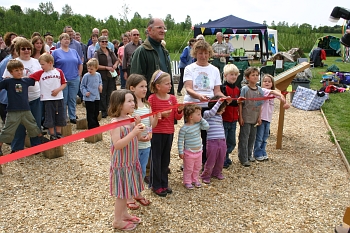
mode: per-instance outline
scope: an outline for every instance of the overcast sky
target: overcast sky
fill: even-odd
[[[169,13],[176,22],[184,22],[188,14],[191,18],[193,24],[206,23],[209,19],[215,20],[228,15],[233,15],[246,20],[262,24],[264,20],[270,25],[273,20],[276,24],[284,21],[291,25],[294,23],[300,24],[307,23],[313,26],[332,26],[337,25],[328,20],[330,14],[335,6],[350,8],[350,0],[337,0],[333,1],[325,0],[320,0],[316,1],[312,0],[297,1],[285,0],[250,0],[242,1],[232,0],[224,1],[217,7],[213,5],[218,1],[208,0],[191,1],[179,0],[146,1],[136,0],[130,1],[120,0],[122,1],[114,0],[95,1],[77,0],[70,1],[60,0],[51,0],[55,10],[60,13],[63,6],[67,4],[71,7],[74,13],[84,15],[89,14],[96,18],[103,19],[107,18],[111,15],[117,18],[121,18],[120,16],[123,12],[122,6],[125,4],[130,8],[129,19],[133,17],[134,13],[137,12],[143,17],[148,17],[149,13],[154,17],[165,18]],[[1,0],[0,5],[8,9],[13,5],[18,5],[23,8],[31,8],[38,9],[39,2],[50,2],[43,0]],[[342,18],[337,24],[342,25],[344,21]]]

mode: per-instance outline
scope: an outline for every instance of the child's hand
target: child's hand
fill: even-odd
[[[171,108],[170,110],[165,111],[161,113],[162,118],[166,118],[170,116],[171,111],[172,112]]]
[[[262,121],[260,117],[259,117],[257,121],[256,126],[258,126],[262,124]]]
[[[90,92],[86,92],[85,96],[88,97],[90,96]]]
[[[52,91],[51,94],[53,96],[57,96],[57,95],[60,91],[56,89]]]
[[[182,104],[180,104],[178,108],[178,112],[180,112],[184,109],[184,105]]]
[[[283,96],[282,94],[280,98],[283,103],[286,103],[286,100],[284,94]]]
[[[225,96],[227,97],[220,98],[220,101],[226,101],[228,105],[232,102],[233,98],[229,96]]]
[[[158,112],[155,116],[159,121],[162,117],[162,116],[161,112]]]
[[[243,126],[244,124],[244,122],[243,117],[242,119],[240,116],[239,121],[240,126]]]
[[[287,103],[286,102],[283,106],[284,109],[289,109],[290,107],[291,106]]]
[[[135,125],[137,125],[141,123],[141,119],[139,115],[135,115],[134,117],[135,121]]]
[[[243,102],[245,102],[243,101],[247,98],[243,97],[239,97],[237,100],[238,105],[239,104]]]
[[[144,142],[150,141],[150,139],[148,135],[147,133],[147,135],[140,138],[139,141]]]
[[[184,154],[179,154],[179,156],[182,160],[184,156]]]
[[[145,129],[145,125],[141,123],[137,124],[134,128],[132,132],[136,133],[134,134],[137,135],[144,131]]]

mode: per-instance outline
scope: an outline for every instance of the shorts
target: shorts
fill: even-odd
[[[47,128],[52,128],[56,126],[66,126],[66,119],[63,106],[64,104],[63,99],[59,99],[61,100],[53,100],[43,101],[45,108],[45,117],[43,125]]]

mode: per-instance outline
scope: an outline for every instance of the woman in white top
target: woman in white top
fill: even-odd
[[[29,75],[41,69],[40,62],[39,64],[38,60],[31,57],[33,46],[27,39],[24,39],[16,41],[15,46],[16,51],[19,57],[15,58],[24,64],[23,77],[29,77]],[[39,128],[41,128],[41,121],[42,115],[40,99],[40,90],[39,83],[36,81],[35,86],[28,87],[28,98],[31,110],[34,117]],[[19,125],[15,135],[14,139],[11,144],[11,148],[12,152],[18,151],[24,149],[24,145],[26,133],[26,129],[23,125]],[[35,146],[41,144],[41,140],[38,136],[34,138],[30,138],[31,146]],[[11,75],[6,68],[2,78],[12,78],[12,75]]]

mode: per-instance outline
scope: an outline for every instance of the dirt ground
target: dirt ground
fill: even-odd
[[[164,198],[156,196],[148,188],[143,192],[144,196],[152,201],[152,205],[129,212],[142,218],[142,222],[134,232],[276,232],[333,232],[334,226],[340,224],[350,197],[349,175],[337,150],[335,145],[330,142],[326,126],[319,111],[304,111],[293,108],[286,110],[282,149],[276,149],[276,137],[279,103],[275,100],[275,112],[271,126],[271,133],[267,148],[270,160],[266,162],[255,162],[248,168],[241,166],[237,157],[237,147],[231,155],[233,165],[222,171],[226,178],[221,181],[213,179],[211,184],[191,191],[185,189],[182,184],[181,162],[177,153],[177,132],[184,122],[179,120],[174,138],[171,160],[169,181],[174,193]],[[4,165],[3,170],[4,174],[0,176],[0,232],[114,232],[112,226],[114,198],[109,195],[109,154],[110,140],[108,132],[104,132],[102,141],[92,144],[80,140],[64,146],[65,156],[57,159],[46,159],[42,154],[30,156]],[[78,117],[85,117],[85,109],[78,104]],[[109,117],[101,120],[100,124],[106,124],[110,121]],[[9,153],[9,147],[4,145],[4,153]],[[78,132],[73,125],[73,133]],[[178,97],[180,103],[183,97]]]

